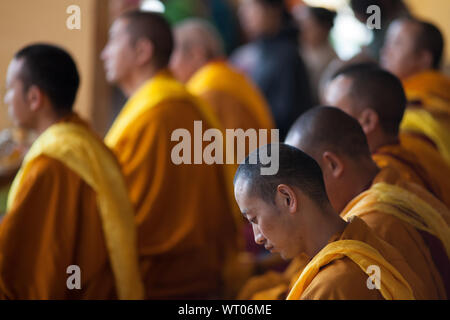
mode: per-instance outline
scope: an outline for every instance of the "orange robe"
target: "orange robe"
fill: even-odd
[[[367,282],[369,276],[360,266],[347,256],[343,255],[321,266],[317,274],[309,281],[298,299],[305,300],[381,300],[385,298],[378,289],[369,289]],[[424,285],[421,279],[413,272],[408,264],[397,250],[389,244],[376,236],[374,232],[361,219],[354,217],[341,234],[336,234],[329,240],[329,244],[342,240],[356,240],[370,246],[378,252],[406,281],[412,290],[415,299],[422,299],[427,297],[424,294]],[[297,282],[290,294],[290,300],[293,292],[296,288]],[[383,281],[383,272],[380,277]],[[312,258],[310,265],[314,260]]]
[[[425,285],[425,297],[428,299],[445,299],[447,295],[445,291],[445,271],[442,275],[442,267],[439,266],[443,256],[446,256],[445,250],[439,240],[432,235],[416,228],[410,224],[388,213],[383,212],[378,209],[374,209],[368,208],[367,213],[360,216],[378,236],[392,245],[400,252],[413,270],[423,281]],[[382,182],[401,187],[418,195],[421,199],[437,206],[443,206],[445,211],[445,206],[441,203],[429,193],[418,185],[409,183],[402,179],[397,170],[387,167],[380,171],[373,181],[373,185]],[[340,216],[344,216],[368,196],[370,196],[370,188],[368,191],[359,195],[348,204]],[[430,243],[429,239],[434,239],[433,243]],[[449,266],[444,261],[443,266]]]
[[[405,80],[403,83],[409,104],[404,116],[401,126],[401,130],[407,132],[412,132],[424,136],[433,142],[433,143],[450,166],[450,78],[436,71],[427,71],[415,75]]]
[[[235,245],[236,231],[221,165],[193,164],[174,164],[171,157],[172,150],[179,142],[170,140],[174,130],[182,128],[188,130],[194,143],[194,121],[202,121],[203,131],[207,130],[209,126],[203,114],[182,85],[175,81],[169,73],[164,71],[159,73],[147,82],[130,98],[105,139],[107,145],[111,147],[119,159],[129,191],[129,195],[135,208],[138,227],[138,245],[143,277],[147,299],[204,298],[217,297],[221,294],[222,274],[227,252]],[[131,113],[129,122],[122,121]],[[209,143],[202,142],[203,149]],[[132,114],[139,109],[138,113]]]
[[[187,83],[187,88],[194,94],[199,96],[209,103],[221,122],[224,128],[229,129],[242,128],[244,131],[251,128],[257,129],[274,129],[274,122],[270,110],[263,96],[255,85],[244,75],[234,69],[224,61],[215,61],[207,64],[195,73]]]
[[[309,259],[305,254],[301,254],[292,260],[284,272],[269,271],[261,275],[250,278],[242,288],[237,297],[238,300],[284,300],[303,269],[308,263]]]
[[[33,161],[21,185],[15,201],[0,225],[0,298],[7,299],[106,299],[117,298],[114,278],[103,231],[103,226],[96,198],[96,192],[77,174],[59,161],[45,155],[41,155]],[[69,276],[65,270],[71,265],[79,265],[81,272],[81,290],[67,288],[66,282]],[[81,120],[74,115],[63,121],[82,124]]]
[[[447,179],[443,177],[450,177],[450,167],[443,159],[438,152],[422,139],[411,134],[402,133],[400,136],[400,144],[385,145],[372,154],[373,159],[380,168],[390,167],[396,170],[401,177],[403,179],[420,185],[433,194],[450,208],[450,178]]]

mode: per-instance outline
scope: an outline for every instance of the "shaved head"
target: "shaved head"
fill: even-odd
[[[188,19],[176,25],[175,32],[178,46],[179,44],[182,50],[189,50],[189,48],[196,46],[204,49],[208,60],[224,56],[224,46],[220,35],[213,25],[204,19],[192,18],[193,19]]]
[[[171,27],[164,17],[157,13],[138,11],[140,10],[133,10],[125,13],[118,18],[127,21],[127,27],[126,29],[129,35],[133,46],[140,40],[143,39],[149,40],[153,45],[153,63],[159,68],[164,68],[168,66],[173,49],[174,43]]]
[[[391,23],[387,31],[385,42],[381,51],[381,65],[402,79],[405,79],[418,73],[433,69],[438,69],[441,67],[444,47],[444,39],[439,29],[431,23],[411,18],[400,18]]]
[[[417,51],[424,50],[429,51],[432,56],[432,68],[439,69],[441,65],[442,61],[444,46],[444,39],[442,34],[440,30],[433,24],[429,22],[411,18],[403,18],[397,21],[400,23],[406,23],[410,24],[414,26],[415,44],[415,48]]]
[[[242,179],[248,183],[253,196],[256,196],[268,203],[274,204],[275,195],[278,185],[283,184],[296,187],[299,189],[320,207],[328,203],[326,192],[321,169],[315,160],[297,148],[284,144],[279,144],[279,171],[274,175],[261,175],[261,167],[264,166],[259,158],[259,154],[270,154],[272,149],[270,144],[258,149],[248,156],[244,162],[238,168],[234,179],[235,185],[238,180]],[[253,157],[258,157],[255,165],[250,162],[253,153]]]
[[[180,81],[185,83],[200,69],[211,61],[225,56],[223,42],[221,37],[217,30],[206,20],[195,18],[185,20],[176,26],[174,31],[175,37],[175,49],[170,62],[170,67],[175,77]]]
[[[316,107],[304,113],[294,124],[287,135],[286,143],[302,150],[315,159],[321,167],[329,200],[335,210],[340,213],[348,203],[352,199],[363,191],[373,179],[378,172],[378,168],[372,159],[365,135],[358,121],[339,109],[331,107]]]
[[[366,63],[347,66],[341,69],[334,75],[332,80],[329,84],[326,96],[327,103],[346,111],[357,118],[362,111],[366,109],[371,109],[377,113],[380,126],[387,135],[397,136],[400,124],[401,123],[407,102],[406,96],[401,81],[396,76],[380,68],[376,64]]]
[[[286,139],[286,143],[299,148],[316,159],[319,159],[322,153],[326,150],[352,158],[371,158],[371,156],[365,135],[358,121],[339,109],[331,107],[321,106],[310,109],[298,118],[289,131]]]

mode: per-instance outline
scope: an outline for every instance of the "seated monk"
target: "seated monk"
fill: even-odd
[[[450,177],[450,167],[441,156],[438,151],[425,142],[420,137],[405,133],[399,137],[399,128],[406,105],[406,97],[400,81],[393,75],[372,64],[360,64],[344,68],[337,72],[334,78],[329,84],[325,95],[326,101],[329,105],[337,107],[359,121],[364,132],[373,158],[378,167],[383,168],[388,166],[396,170],[406,180],[419,184],[433,194],[450,208],[450,179],[443,179],[443,177]]]
[[[383,239],[398,249],[410,266],[426,285],[426,299],[446,299],[444,282],[450,266],[448,258],[450,243],[448,223],[450,214],[447,208],[423,188],[415,184],[403,181],[388,167],[380,170],[371,158],[365,135],[358,121],[336,108],[328,107],[316,107],[299,118],[291,129],[286,142],[303,150],[314,158],[322,168],[328,195],[333,206],[345,219],[356,214],[363,220]]]
[[[146,297],[150,299],[187,299],[218,298],[222,296],[223,279],[229,256],[235,252],[237,244],[237,216],[232,216],[232,184],[227,185],[228,178],[221,165],[175,163],[172,149],[178,144],[173,138],[173,133],[180,128],[194,137],[194,121],[201,121],[203,130],[216,126],[215,117],[171,75],[167,69],[173,46],[173,36],[168,22],[160,15],[148,12],[132,11],[119,17],[112,25],[108,43],[101,56],[105,62],[107,80],[118,85],[129,98],[104,139],[116,154],[122,167],[131,200],[136,212],[140,265],[146,291]],[[204,141],[201,151],[206,146]]]
[[[402,80],[405,89],[409,104],[401,125],[401,131],[412,132],[420,136],[424,136],[424,140],[430,140],[449,164],[450,164],[450,79],[439,71],[442,63],[444,45],[444,38],[439,29],[431,23],[409,18],[403,18],[393,22],[388,29],[386,41],[383,50],[381,62],[383,67],[392,72]]]
[[[174,31],[175,39],[175,48],[170,65],[175,77],[186,85],[190,92],[203,98],[213,109],[225,129],[235,129],[240,128],[245,130],[252,128],[256,130],[261,129],[271,129],[275,127],[270,110],[263,96],[255,85],[243,74],[235,69],[227,63],[220,35],[211,24],[204,20],[198,19],[188,19],[177,25]]]
[[[255,242],[263,246],[268,250],[279,253],[284,259],[291,259],[303,253],[312,258],[299,276],[289,294],[287,299],[363,299],[367,300],[398,299],[423,299],[425,290],[422,280],[414,273],[400,253],[393,247],[376,236],[362,219],[354,217],[349,223],[342,219],[328,200],[321,169],[313,159],[298,149],[284,144],[270,144],[260,148],[249,156],[239,167],[235,176],[235,197],[242,214],[246,217],[253,227]],[[262,175],[261,170],[264,166],[259,159],[269,153],[278,153],[279,171],[272,175]],[[370,278],[371,270],[375,265],[380,274],[375,286]]]
[[[239,71],[227,63],[221,36],[211,24],[205,20],[197,18],[191,18],[180,23],[174,28],[175,48],[169,65],[175,77],[186,85],[190,92],[206,101],[220,121],[223,129],[241,129],[245,130],[274,129],[274,123],[270,109],[264,97],[260,91],[245,74]],[[284,262],[279,259],[275,259],[255,245],[251,237],[245,237],[245,246],[247,250],[247,254],[254,261],[253,265],[258,264],[258,268],[277,266]],[[246,278],[241,277],[233,283],[230,295],[234,297]],[[233,173],[237,169],[237,165],[226,165],[232,167]],[[252,230],[244,230],[244,235],[250,234]],[[242,146],[234,145],[235,151]],[[236,159],[235,164],[240,162],[244,159]],[[266,142],[270,142],[269,135]],[[232,184],[232,175],[229,182]],[[236,269],[238,275],[241,271]],[[243,266],[235,266],[239,269]]]
[[[8,197],[7,212],[0,226],[0,299],[143,299],[144,289],[139,272],[134,214],[119,165],[112,153],[81,119],[72,110],[79,84],[79,76],[75,63],[67,52],[57,47],[44,44],[36,44],[24,48],[16,54],[8,69],[6,102],[9,106],[11,115],[16,125],[36,132],[39,136],[30,148],[14,181]],[[70,280],[71,275],[77,277],[78,268],[78,280]]]

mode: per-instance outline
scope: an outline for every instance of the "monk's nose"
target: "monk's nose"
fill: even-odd
[[[265,239],[261,232],[260,232],[258,227],[254,225],[253,226],[254,237],[255,243],[257,243],[259,245],[263,245],[265,243]]]

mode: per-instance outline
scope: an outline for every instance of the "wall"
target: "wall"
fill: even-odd
[[[5,82],[7,67],[15,52],[25,45],[36,42],[50,42],[66,48],[73,56],[78,66],[81,77],[81,85],[76,102],[75,109],[85,118],[93,122],[94,128],[101,134],[104,130],[104,122],[108,100],[108,93],[103,71],[99,58],[99,53],[106,40],[107,20],[107,1],[97,0],[16,0],[12,1],[0,1],[0,37],[2,44],[0,51],[0,86],[2,95],[0,105],[0,130],[12,124],[7,116],[7,108],[4,104],[3,100],[5,89]],[[70,14],[66,13],[66,8],[71,5],[78,5],[81,10],[81,30],[69,30],[66,26],[66,21]]]

